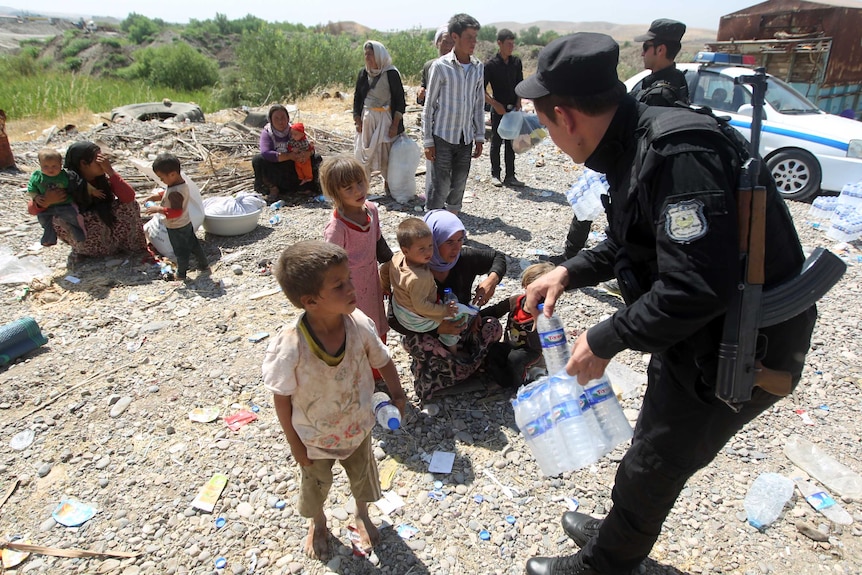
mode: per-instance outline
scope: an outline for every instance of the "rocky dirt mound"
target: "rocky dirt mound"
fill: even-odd
[[[558,517],[576,502],[585,513],[605,514],[621,447],[586,470],[543,478],[515,426],[508,394],[486,380],[462,392],[421,406],[410,387],[409,361],[392,332],[388,343],[411,401],[402,431],[374,431],[374,451],[389,489],[404,500],[403,507],[386,512],[372,505],[373,519],[385,525],[382,543],[369,558],[353,555],[350,542],[351,502],[345,476],[338,472],[327,507],[334,555],[326,564],[302,556],[305,521],[295,511],[299,476],[259,375],[266,339],[298,316],[260,265],[297,240],[320,237],[332,207],[306,198],[280,210],[281,222],[270,226],[264,216],[253,233],[231,238],[199,233],[215,272],[188,285],[163,281],[144,254],[128,254],[67,267],[68,246],[37,249],[40,227],[25,211],[21,191],[27,173],[0,176],[0,207],[5,215],[0,243],[18,255],[35,254],[52,270],[47,282],[25,290],[23,285],[0,285],[0,325],[30,315],[49,338],[48,344],[0,369],[0,437],[5,446],[19,433],[31,431],[35,439],[21,451],[7,447],[0,458],[0,495],[12,492],[2,505],[0,533],[48,547],[131,553],[134,557],[69,558],[35,554],[14,573],[214,573],[217,558],[225,558],[228,573],[520,574],[529,556],[573,552]],[[792,432],[805,436],[858,472],[862,470],[859,415],[862,408],[859,310],[862,306],[857,246],[838,246],[850,265],[842,282],[819,304],[820,318],[800,389],[738,434],[708,468],[695,475],[681,495],[643,572],[650,574],[706,573],[751,574],[858,573],[862,560],[861,503],[843,501],[857,522],[847,527],[831,524],[796,495],[777,522],[761,533],[746,524],[741,501],[753,479],[764,470],[795,474],[781,447]],[[487,154],[474,162],[462,212],[470,244],[492,246],[508,254],[509,270],[494,299],[518,292],[520,270],[543,253],[560,251],[571,214],[562,192],[575,180],[578,170],[548,141],[517,158],[518,174],[529,186],[518,191],[490,186]],[[83,135],[57,134],[50,143],[59,148],[84,135],[112,149],[117,170],[134,184],[141,199],[153,188],[126,159],[146,158],[165,147],[181,156],[206,197],[251,188],[250,159],[258,138],[226,122],[177,127],[156,123],[109,126]],[[622,303],[595,288],[567,293],[559,308],[570,335],[608,316]],[[352,134],[346,105],[339,114],[299,114],[334,151],[349,144]],[[381,224],[391,246],[398,221],[420,211],[419,201],[401,205],[380,196]],[[62,501],[72,499],[94,507],[97,513],[80,527],[63,527],[51,515]],[[191,506],[202,486],[217,472],[229,479],[211,514]],[[808,204],[788,203],[806,246],[833,245],[805,221]],[[427,459],[436,450],[456,453],[452,473],[429,474]],[[32,168],[40,141],[15,144],[20,164]],[[616,358],[643,378],[647,356],[627,351]],[[228,430],[223,418],[246,409],[258,418],[235,431]],[[641,388],[622,402],[631,420],[636,418],[643,392]],[[189,420],[190,412],[211,407],[219,417],[208,424]],[[596,223],[591,243],[600,237],[602,221]],[[371,193],[382,194],[381,182],[375,179]]]

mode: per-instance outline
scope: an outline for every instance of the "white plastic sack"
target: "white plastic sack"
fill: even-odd
[[[393,141],[390,149],[388,171],[386,179],[388,183],[390,193],[395,201],[399,203],[406,203],[415,196],[416,190],[415,174],[421,158],[422,151],[417,143],[403,133]]]
[[[266,206],[266,201],[259,194],[252,192],[239,192],[236,196],[230,197],[215,197],[207,198],[203,203],[203,210],[206,215],[243,215],[255,212]]]
[[[52,271],[45,265],[39,257],[33,256],[26,256],[20,259],[14,256],[9,247],[0,247],[0,284],[29,283],[34,279],[38,277],[48,277],[52,275]]]
[[[163,214],[154,214],[152,218],[144,224],[144,230],[149,240],[160,254],[170,259],[175,259],[175,255],[169,239],[164,221],[165,219]],[[181,173],[182,176],[189,188],[189,199],[188,210],[191,223],[196,231],[203,224],[204,216],[204,205],[200,190],[196,183],[185,173]]]
[[[528,114],[521,111],[512,111],[503,116],[497,129],[498,134],[501,138],[512,141],[513,150],[517,153],[522,153],[532,148],[544,139],[547,135],[546,131],[539,121],[537,115],[533,114]]]

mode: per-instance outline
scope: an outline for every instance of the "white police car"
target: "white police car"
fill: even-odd
[[[760,151],[782,194],[787,199],[802,200],[817,194],[819,190],[838,192],[846,184],[862,181],[862,122],[825,113],[783,81],[767,74],[767,86],[761,135]],[[735,85],[734,77],[753,74],[752,69],[714,61],[732,55],[699,52],[695,63],[677,64],[677,68],[686,73],[692,105],[711,107],[716,115],[726,115],[732,117],[730,123],[747,138],[750,134],[752,107],[750,85]],[[629,91],[651,71],[645,70],[625,82]]]

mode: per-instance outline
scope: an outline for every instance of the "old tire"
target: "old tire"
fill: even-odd
[[[820,190],[821,176],[821,168],[818,161],[809,153],[802,150],[785,150],[777,153],[768,158],[766,163],[776,183],[779,193],[786,199],[801,201],[812,197]]]

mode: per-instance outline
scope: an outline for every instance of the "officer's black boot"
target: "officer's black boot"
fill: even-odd
[[[597,571],[585,564],[579,551],[579,554],[556,558],[536,557],[529,559],[526,565],[526,571],[527,575],[602,575]]]
[[[566,534],[581,548],[585,547],[589,540],[597,535],[601,525],[601,521],[583,513],[575,512],[565,512],[561,520],[562,526]]]

